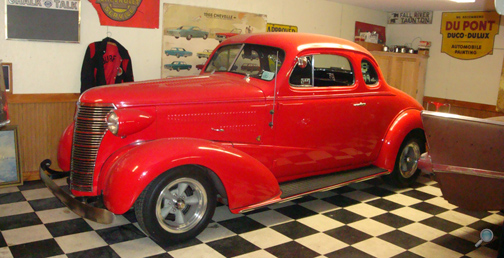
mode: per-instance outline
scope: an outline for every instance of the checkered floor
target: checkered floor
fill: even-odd
[[[231,214],[225,205],[217,207],[212,223],[194,240],[176,246],[160,246],[145,236],[139,228],[133,211],[117,217],[112,225],[97,224],[78,217],[71,212],[48,191],[41,181],[27,182],[22,186],[0,189],[0,257],[191,257],[229,257],[258,258],[279,257],[283,258],[304,257],[454,257],[497,257],[499,242],[498,238],[477,248],[475,246],[481,230],[487,228],[492,230],[495,236],[500,236],[504,219],[503,212],[470,212],[447,203],[441,196],[441,192],[436,183],[422,175],[414,188],[398,189],[383,183],[380,178],[348,186],[331,191],[313,194],[293,201],[274,205],[242,215]],[[57,180],[58,184],[65,188],[65,180]]]

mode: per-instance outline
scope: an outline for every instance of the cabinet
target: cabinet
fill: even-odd
[[[424,90],[425,86],[425,78],[428,56],[426,55],[397,53],[378,51],[371,51],[372,54],[376,59],[385,79],[389,85],[401,90],[416,99],[419,103],[423,103]]]

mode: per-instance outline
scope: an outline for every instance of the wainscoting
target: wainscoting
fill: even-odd
[[[72,122],[76,103],[80,94],[14,94],[8,96],[11,124],[18,126],[21,167],[23,174],[23,179],[27,181],[39,179],[38,170],[41,161],[48,158],[53,161],[53,168],[59,169],[57,162],[57,150],[60,137],[67,125]],[[495,106],[453,100],[428,97],[424,97],[423,104],[425,109],[430,102],[446,103],[450,105],[450,113],[483,118],[497,116],[503,116],[504,113],[495,112]],[[434,104],[429,104],[429,110],[434,110]],[[448,111],[444,105],[439,111]]]
[[[481,118],[485,118],[499,116],[504,116],[504,113],[496,111],[496,106],[469,102],[438,98],[424,96],[423,101],[423,105],[425,109],[432,110],[434,111],[435,109],[433,102],[436,103],[446,104],[446,106],[441,106],[438,111],[444,112],[448,112],[448,104],[450,108],[450,113],[461,115],[474,117]]]
[[[52,168],[59,168],[57,162],[57,153],[58,143],[61,135],[67,126],[72,122],[76,103],[80,94],[8,94],[8,105],[11,124],[18,126],[18,137],[21,166],[24,181],[36,180],[39,179],[38,170],[41,161],[48,158],[54,162]]]

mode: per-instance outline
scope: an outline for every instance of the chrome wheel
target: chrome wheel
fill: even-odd
[[[156,207],[156,218],[163,229],[169,232],[178,234],[186,232],[194,228],[203,218],[207,209],[208,201],[208,197],[204,187],[199,181],[191,178],[180,178],[171,182],[162,190],[157,200]]]
[[[421,153],[420,147],[417,142],[413,141],[404,147],[400,155],[399,164],[399,170],[401,174],[402,177],[407,179],[411,177],[416,173],[417,169],[417,162],[420,157]]]

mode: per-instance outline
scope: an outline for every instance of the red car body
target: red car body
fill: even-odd
[[[115,214],[127,212],[137,201],[146,199],[142,193],[161,177],[175,169],[191,167],[208,173],[208,181],[233,213],[245,212],[252,209],[317,191],[330,189],[350,183],[393,173],[402,157],[415,167],[406,167],[416,173],[416,154],[425,142],[420,114],[423,107],[411,97],[387,84],[384,79],[373,56],[365,49],[349,41],[326,36],[297,33],[241,34],[225,41],[216,48],[199,76],[172,78],[92,88],[81,95],[79,100],[76,121],[67,128],[61,139],[58,155],[59,166],[70,173],[70,188],[74,196],[87,197],[101,197],[107,210]],[[297,66],[302,67],[305,60],[312,61],[321,53],[324,58],[333,56],[344,57],[351,67],[343,72],[355,79],[344,86],[316,87],[317,78],[303,77],[299,85],[293,87],[292,82]],[[255,76],[238,70],[240,65],[233,65],[224,70],[215,69],[221,49],[236,47],[249,47],[276,51],[260,64],[265,70]],[[287,190],[282,188],[281,184],[295,184],[300,180],[340,175],[347,174],[348,178],[340,182],[286,195]],[[332,83],[337,80],[334,75],[343,73],[339,67],[316,70],[330,76],[319,80]],[[365,82],[361,62],[373,65],[375,81]],[[419,140],[414,153],[404,146],[413,135]],[[357,175],[362,169],[372,167],[375,172]],[[88,132],[94,125],[100,122],[101,130]],[[151,237],[164,242],[160,237],[152,233]],[[239,59],[248,57],[245,53],[237,55]],[[99,118],[89,116],[102,112]],[[118,119],[110,118],[111,110]],[[314,81],[310,87],[307,81]],[[93,148],[91,154],[86,148]],[[80,156],[84,150],[87,156]]]

